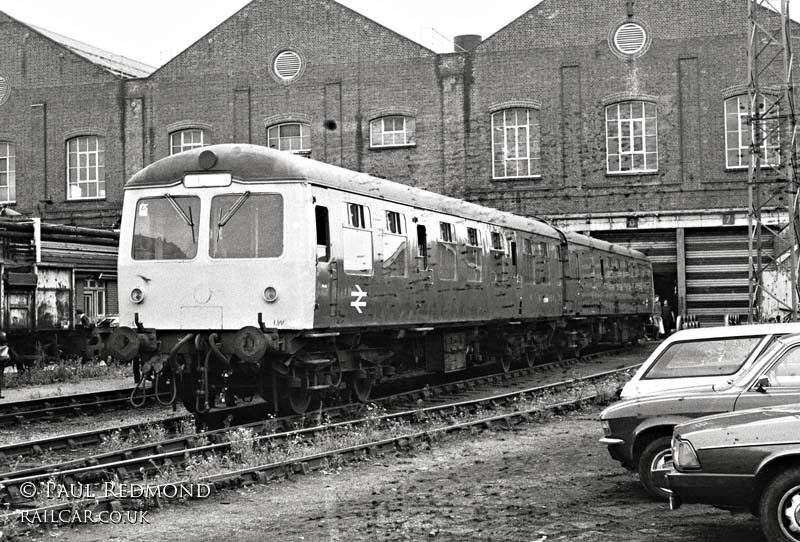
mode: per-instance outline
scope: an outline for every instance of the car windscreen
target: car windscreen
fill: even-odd
[[[210,237],[209,250],[211,258],[272,258],[281,256],[283,249],[284,228],[283,199],[280,194],[261,194],[246,192],[240,194],[230,194],[213,197],[211,207]]]
[[[642,378],[643,380],[652,379],[681,378],[692,377],[710,377],[732,375],[738,371],[763,339],[763,336],[750,336],[707,339],[692,341],[675,342],[665,349]]]
[[[132,256],[134,260],[185,260],[194,258],[197,252],[198,222],[200,211],[200,198],[192,196],[172,196],[166,194],[160,197],[140,199],[136,205],[133,238]]]

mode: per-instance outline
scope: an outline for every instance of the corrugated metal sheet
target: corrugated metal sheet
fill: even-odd
[[[674,230],[625,230],[623,231],[611,231],[591,232],[594,237],[639,251],[646,255],[653,265],[654,272],[665,271],[674,273],[677,260],[676,237]]]
[[[72,265],[79,271],[108,272],[116,272],[117,266],[117,247],[80,243],[47,241],[43,240],[41,244],[41,254],[42,261],[48,263]]]
[[[687,313],[697,315],[701,325],[722,325],[726,314],[737,314],[746,315],[748,311],[748,235],[746,227],[697,231],[687,229],[685,235],[686,263]],[[765,255],[772,257],[772,246],[767,245]]]

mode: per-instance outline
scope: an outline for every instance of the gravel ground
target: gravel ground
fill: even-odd
[[[7,388],[2,390],[3,398],[0,402],[5,403],[50,397],[87,393],[132,387],[134,383],[132,377],[105,377],[101,378],[86,379],[78,382],[68,382],[40,385],[31,385],[15,388]]]
[[[61,527],[33,538],[89,541],[124,540],[170,541],[181,540],[289,541],[340,541],[371,542],[379,540],[515,541],[526,542],[564,541],[631,542],[660,540],[722,542],[763,542],[757,521],[747,515],[734,515],[708,507],[688,506],[671,513],[666,505],[648,501],[636,478],[610,459],[598,440],[602,435],[596,410],[552,418],[547,424],[529,425],[518,431],[496,432],[450,439],[429,450],[383,456],[327,473],[320,472],[262,486],[225,491],[204,501],[170,505],[148,515],[149,525]]]

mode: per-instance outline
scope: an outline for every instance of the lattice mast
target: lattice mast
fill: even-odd
[[[749,121],[752,137],[749,166],[748,187],[749,210],[748,215],[748,266],[749,322],[753,323],[780,316],[784,319],[798,320],[798,239],[798,203],[796,149],[797,126],[795,116],[791,22],[789,15],[789,0],[781,0],[780,14],[768,0],[748,0],[749,21],[748,61],[749,79]],[[764,314],[762,310],[765,300],[770,300],[782,314]]]

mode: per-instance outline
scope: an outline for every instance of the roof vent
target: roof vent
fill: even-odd
[[[647,35],[643,27],[636,23],[626,23],[618,27],[613,38],[614,47],[621,53],[625,55],[634,55],[641,52],[645,47],[647,40]]]
[[[288,81],[294,79],[300,74],[302,67],[302,60],[299,54],[294,51],[288,50],[284,50],[275,57],[274,65],[273,66],[274,72],[281,80]]]

